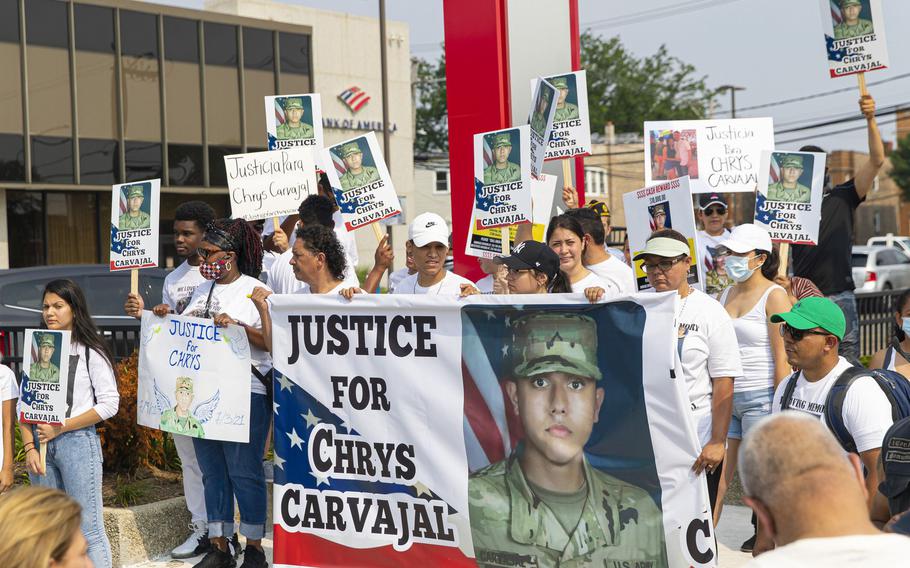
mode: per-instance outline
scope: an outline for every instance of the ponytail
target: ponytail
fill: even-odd
[[[556,275],[548,282],[547,293],[571,293],[571,285],[567,276],[563,270],[559,270]]]
[[[772,248],[771,252],[762,250],[756,250],[757,253],[766,255],[766,259],[760,269],[763,276],[772,282],[776,276],[777,277],[780,265],[780,256],[777,250]]]

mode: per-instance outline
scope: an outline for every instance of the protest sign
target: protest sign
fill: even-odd
[[[520,127],[483,133],[474,134],[474,175],[475,195],[474,204],[475,228],[482,230],[531,222],[531,203],[529,146],[530,128],[526,125]]]
[[[582,70],[543,78],[556,88],[558,93],[552,128],[547,147],[545,159],[549,160],[591,154],[591,137],[586,82],[586,72]],[[537,80],[532,78],[530,86],[533,95]]]
[[[530,178],[530,183],[532,203],[532,230],[533,240],[543,242],[546,229],[552,215],[553,204],[556,194],[557,176],[544,174],[541,179]],[[476,222],[476,208],[472,214],[465,250],[466,255],[475,257],[494,258],[502,255],[501,238],[501,228],[479,229]],[[510,226],[510,250],[514,244],[517,226]]]
[[[887,68],[889,64],[881,4],[881,0],[819,0],[822,14],[822,19],[830,78]]]
[[[110,271],[158,266],[158,255],[160,179],[112,185],[111,227]]]
[[[769,173],[761,179],[756,198],[755,223],[766,228],[774,241],[796,244],[817,245],[821,213],[826,157],[825,153],[791,152],[763,152],[761,170]]]
[[[287,149],[224,156],[224,160],[230,197],[232,217],[236,219],[255,220],[296,214],[300,204],[307,196],[318,193],[315,172],[315,155],[311,148],[296,147]]]
[[[63,425],[68,417],[68,410],[67,398],[69,386],[69,372],[78,361],[78,354],[70,355],[71,340],[69,331],[59,331],[27,329],[24,336],[23,362],[18,407],[19,422]]]
[[[700,268],[696,243],[696,230],[689,181],[688,177],[683,176],[660,184],[629,192],[623,195],[623,204],[626,216],[630,253],[632,258],[644,249],[647,241],[652,232],[664,229],[673,229],[685,236],[689,243],[691,260],[688,280],[691,285],[700,287],[704,281]],[[634,269],[638,290],[643,290],[651,288],[640,260],[634,262]]]
[[[322,151],[322,161],[339,207],[348,230],[352,230],[401,213],[401,206],[374,132],[370,132],[365,135],[350,139]]]
[[[297,94],[295,95],[271,96],[264,97],[268,145],[268,150],[284,149],[303,146],[319,149],[323,148],[323,134],[321,104],[320,94]]]
[[[531,175],[536,178],[541,178],[543,163],[547,154],[548,145],[553,127],[553,120],[556,113],[557,101],[559,97],[559,91],[544,79],[536,79],[537,84],[533,91],[531,111],[529,115],[528,123],[530,127],[530,162]]]
[[[773,122],[771,118],[752,118],[748,119],[644,122],[645,146],[645,183],[649,186],[659,182],[689,175],[692,193],[755,191],[759,181],[759,166],[761,151],[774,149]]]
[[[247,443],[249,439],[250,409],[250,348],[244,328],[240,326],[216,327],[213,320],[173,315],[158,317],[150,311],[142,311],[137,396],[137,420],[140,425],[168,432],[200,438]]]
[[[631,566],[714,566],[716,555],[706,484],[693,478],[691,466],[700,451],[693,423],[688,419],[685,384],[673,379],[675,334],[673,323],[676,296],[654,294],[594,305],[574,303],[564,296],[476,296],[463,300],[423,296],[366,296],[349,303],[330,296],[277,296],[273,301],[273,356],[276,380],[274,520],[274,562],[286,566],[495,566],[521,557],[526,565],[611,565],[617,558]],[[572,482],[584,475],[588,495],[573,514],[575,527],[564,530],[549,507],[532,500],[525,482],[538,464],[521,459],[527,453],[572,464]],[[537,396],[549,397],[548,388],[571,388],[578,392],[561,425],[548,424],[549,412],[535,413]],[[550,533],[525,538],[519,527],[544,525]]]

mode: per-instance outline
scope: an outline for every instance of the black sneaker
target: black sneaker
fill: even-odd
[[[228,552],[221,551],[217,547],[213,547],[202,559],[202,560],[193,566],[193,568],[236,568],[236,559]]]
[[[268,564],[264,552],[258,548],[248,545],[244,548],[244,560],[240,567],[241,568],[267,568]]]
[[[754,535],[741,544],[740,551],[746,553],[752,553],[755,545],[756,539],[756,535]]]
[[[240,556],[241,552],[239,537],[238,533],[234,533],[229,543],[232,551],[233,551],[233,558],[237,558]]]

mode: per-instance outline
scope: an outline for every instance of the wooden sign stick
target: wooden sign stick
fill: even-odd
[[[857,76],[858,83],[861,96],[866,96],[869,94],[867,89],[865,76],[865,72],[859,72]]]
[[[139,291],[139,273],[138,269],[130,269],[130,293],[138,295]],[[43,445],[42,450],[43,452]]]
[[[779,255],[780,261],[779,266],[778,275],[783,277],[787,277],[789,260],[789,251],[790,243],[786,242],[781,242],[779,248]]]

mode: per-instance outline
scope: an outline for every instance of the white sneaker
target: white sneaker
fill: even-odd
[[[172,558],[179,559],[190,558],[207,552],[211,547],[208,537],[207,524],[205,521],[195,521],[188,526],[193,533],[180,545],[171,551]]]

